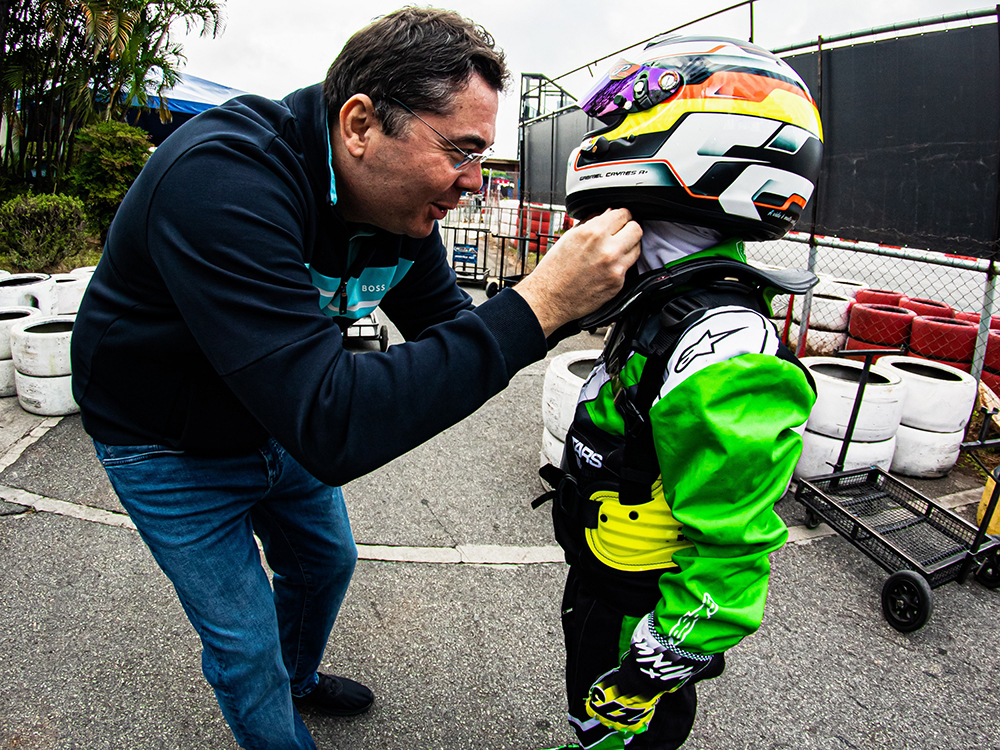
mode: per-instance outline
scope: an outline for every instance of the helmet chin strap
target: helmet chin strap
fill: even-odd
[[[723,233],[708,228],[666,221],[640,220],[639,223],[643,231],[640,256],[636,263],[636,267],[640,274],[661,268],[669,262],[673,262],[700,251],[719,244],[724,237]]]

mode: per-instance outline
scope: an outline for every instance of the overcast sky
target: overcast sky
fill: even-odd
[[[625,3],[597,0],[453,0],[438,5],[453,9],[486,27],[505,51],[515,82],[510,92],[502,98],[497,130],[496,156],[517,158],[517,104],[521,72],[539,73],[554,78],[598,58],[735,3],[739,0],[712,2],[678,2],[674,0],[631,0]],[[322,80],[328,67],[349,37],[373,19],[406,4],[405,0],[367,0],[359,3],[336,0],[231,0],[227,3],[225,31],[214,39],[188,35],[182,41],[188,60],[185,72],[220,84],[278,99],[293,90]],[[817,38],[996,6],[969,0],[760,0],[754,4],[754,42],[771,49]],[[684,31],[749,38],[749,10],[745,6]],[[587,90],[590,76],[584,71],[559,82],[578,96]],[[601,72],[611,65],[611,59],[601,65]]]

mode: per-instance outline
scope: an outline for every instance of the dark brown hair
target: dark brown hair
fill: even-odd
[[[352,36],[329,69],[323,88],[324,97],[333,122],[346,101],[355,94],[362,93],[372,97],[383,131],[393,136],[410,117],[409,113],[391,101],[393,97],[414,110],[443,114],[449,113],[454,94],[466,85],[474,72],[496,91],[504,91],[510,77],[502,50],[496,48],[493,37],[482,27],[452,11],[408,6],[378,19]]]

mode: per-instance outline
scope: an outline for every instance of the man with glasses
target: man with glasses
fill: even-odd
[[[350,39],[323,83],[294,92],[279,102],[245,95],[187,122],[155,152],[120,207],[73,331],[74,393],[100,459],[122,503],[175,590],[203,644],[203,670],[239,743],[245,748],[314,748],[297,708],[348,716],[368,710],[373,693],[357,682],[316,672],[351,576],[357,555],[339,486],[403,454],[468,415],[505,387],[516,371],[546,355],[546,338],[615,295],[638,252],[639,229],[626,210],[610,211],[566,233],[529,277],[475,309],[449,267],[437,225],[465,192],[481,189],[480,162],[494,140],[498,97],[510,74],[489,33],[450,11],[407,8],[374,22]],[[344,330],[379,305],[408,341],[387,351],[353,355],[342,348]],[[261,564],[253,534],[260,538],[273,578],[273,591]]]

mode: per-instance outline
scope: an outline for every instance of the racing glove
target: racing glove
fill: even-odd
[[[587,713],[605,726],[627,734],[638,734],[646,731],[659,699],[663,694],[678,690],[690,679],[708,666],[712,659],[711,655],[694,654],[681,650],[657,632],[651,614],[641,620],[632,637],[631,647],[622,659],[619,667],[604,674],[591,687],[586,707]]]

